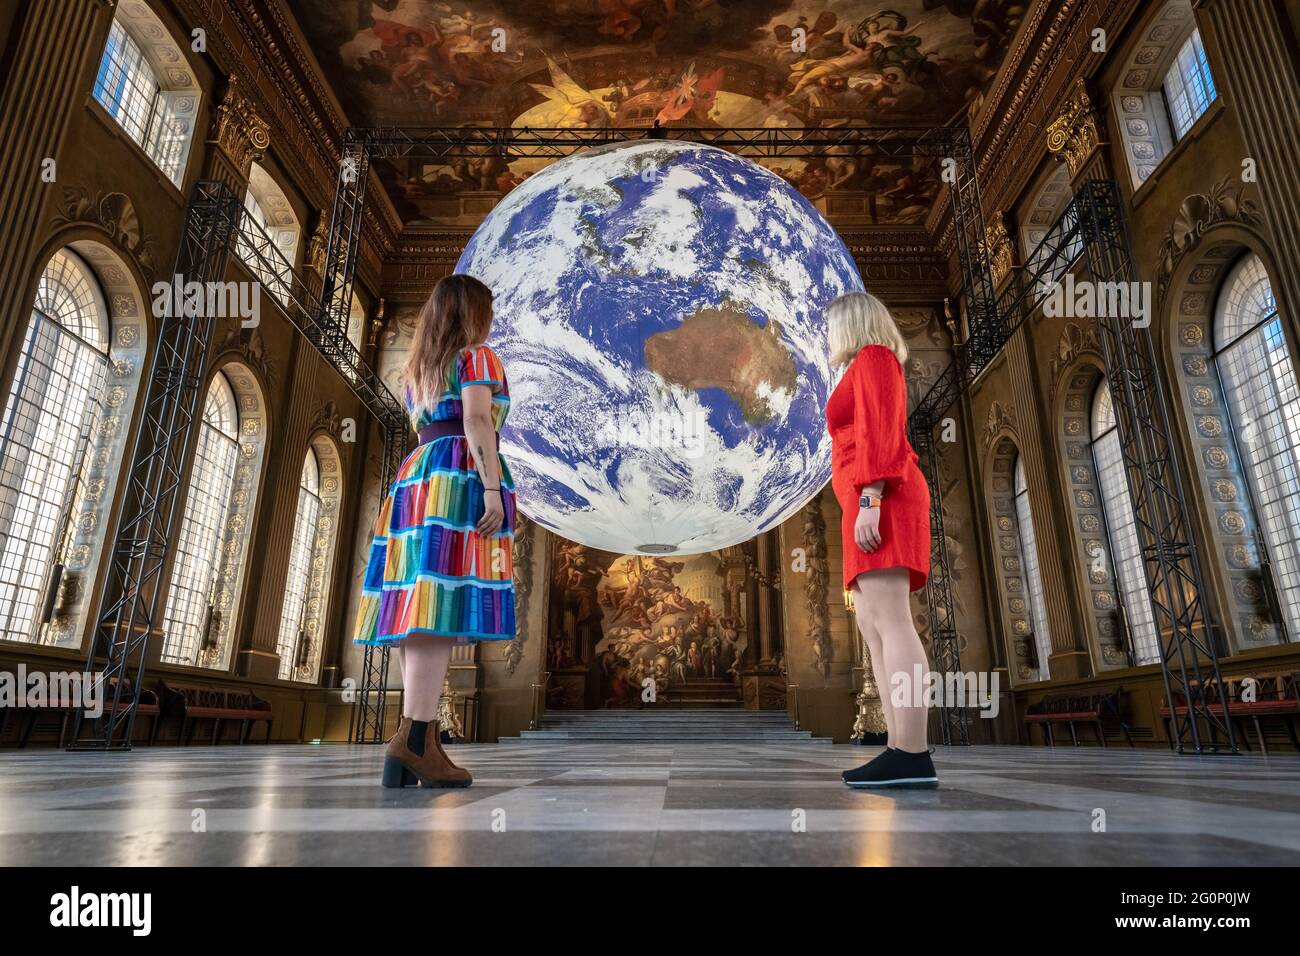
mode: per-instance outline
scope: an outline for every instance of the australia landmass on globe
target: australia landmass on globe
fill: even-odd
[[[746,421],[753,425],[762,425],[772,420],[776,413],[771,401],[776,392],[785,392],[787,402],[797,386],[797,366],[789,350],[781,341],[777,323],[770,319],[765,327],[758,327],[741,308],[730,302],[718,307],[704,307],[687,316],[679,327],[650,336],[644,344],[645,365],[670,383],[695,390],[721,388],[739,406]]]

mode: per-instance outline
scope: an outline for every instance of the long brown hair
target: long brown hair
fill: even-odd
[[[491,290],[480,281],[468,275],[454,274],[443,277],[438,281],[418,317],[404,376],[414,403],[428,405],[444,390],[449,367],[466,348],[485,342],[493,319]]]

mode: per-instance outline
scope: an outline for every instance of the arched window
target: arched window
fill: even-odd
[[[365,312],[354,290],[353,290],[350,304],[347,336],[352,345],[360,352],[364,352],[363,346],[366,320]]]
[[[1061,279],[1071,264],[1084,250],[1082,237],[1075,233],[1068,242],[1062,240],[1077,224],[1072,199],[1068,167],[1060,163],[1053,172],[1041,185],[1022,217],[1021,240],[1022,261],[1026,263],[1027,275],[1031,277],[1046,267],[1053,254],[1060,250],[1048,273],[1039,278],[1040,283],[1051,283]]]
[[[299,223],[290,203],[280,187],[261,165],[255,163],[251,166],[249,183],[244,204],[248,216],[237,236],[236,249],[241,259],[257,280],[283,303],[287,302],[292,285],[299,235]]]
[[[1222,382],[1239,458],[1244,464],[1256,518],[1261,530],[1280,603],[1291,635],[1300,634],[1300,401],[1293,358],[1287,342],[1268,275],[1259,257],[1249,253],[1232,268],[1223,284],[1216,309],[1213,360]]]
[[[315,681],[319,675],[321,640],[333,558],[340,489],[340,463],[337,449],[329,439],[320,435],[307,452],[302,470],[277,647],[280,659],[279,677],[286,680]]]
[[[282,609],[277,649],[280,656],[279,675],[281,679],[291,679],[302,662],[301,655],[307,650],[308,644],[304,630],[305,615],[317,537],[317,526],[321,508],[319,467],[314,453],[309,449],[302,470],[285,593]]]
[[[1111,562],[1118,578],[1134,664],[1152,663],[1160,659],[1160,645],[1152,610],[1133,504],[1129,492],[1116,416],[1108,383],[1103,379],[1098,386],[1093,399],[1091,427],[1091,448],[1095,471],[1101,494],[1101,507],[1111,552]]]
[[[1026,596],[1028,601],[1038,659],[1039,680],[1049,679],[1049,659],[1051,652],[1051,642],[1046,613],[1046,607],[1033,521],[1030,507],[1028,489],[1022,456],[1017,455],[1014,469],[1014,500],[1022,569],[1026,582]]]
[[[1199,117],[1204,114],[1217,96],[1217,92],[1200,35],[1198,30],[1194,29],[1183,43],[1166,73],[1162,87],[1165,100],[1172,121],[1175,138],[1180,139],[1189,131]]]
[[[1135,191],[1146,182],[1217,98],[1217,89],[1196,24],[1191,0],[1168,0],[1164,4],[1152,5],[1150,14],[1134,31],[1134,40],[1110,96],[1116,110],[1116,124]]]
[[[93,97],[178,188],[183,184],[201,90],[179,47],[155,15],[142,2],[121,6],[115,15],[96,76]]]
[[[216,589],[224,568],[222,542],[234,491],[236,469],[240,458],[239,415],[235,396],[225,375],[217,372],[212,381],[205,402],[193,464],[164,617],[163,662],[199,666],[202,652],[212,645],[216,614]]]
[[[65,565],[64,546],[86,490],[86,474],[103,410],[108,364],[109,320],[104,298],[86,263],[66,248],[53,256],[42,274],[0,427],[0,639],[20,641],[39,641],[41,625],[48,623]]]

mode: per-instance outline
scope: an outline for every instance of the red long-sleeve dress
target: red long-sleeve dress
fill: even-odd
[[[912,592],[924,587],[930,570],[930,492],[907,437],[906,388],[902,368],[891,349],[873,344],[860,350],[829,398],[826,408],[828,430],[832,439],[832,487],[843,510],[842,543],[845,589],[851,589],[857,576],[866,571],[906,566],[909,571]],[[859,508],[858,499],[863,487],[885,480],[880,527],[881,545],[872,553],[864,552],[853,539]]]

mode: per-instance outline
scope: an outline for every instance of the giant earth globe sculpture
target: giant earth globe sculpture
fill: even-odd
[[[666,140],[647,140],[590,149],[562,159],[521,182],[496,206],[470,240],[456,267],[492,288],[496,318],[489,342],[506,364],[513,404],[500,443],[517,485],[519,507],[526,515],[571,541],[617,553],[691,554],[735,545],[779,524],[816,495],[830,476],[830,446],[823,410],[832,386],[824,310],[842,292],[863,289],[854,261],[836,232],[806,199],[768,169],[716,147]]]

